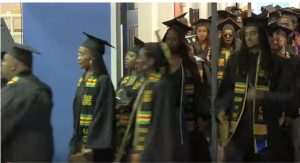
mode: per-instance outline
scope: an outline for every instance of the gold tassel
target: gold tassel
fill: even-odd
[[[221,147],[225,147],[226,146],[228,142],[229,130],[229,122],[227,121],[223,122],[225,123],[220,123],[219,126],[219,138],[220,142],[219,142]]]

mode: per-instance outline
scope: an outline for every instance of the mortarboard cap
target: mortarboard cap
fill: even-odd
[[[175,19],[180,19],[184,17],[186,17],[184,16],[188,13],[186,12],[174,18]]]
[[[269,20],[269,24],[270,23],[278,21],[281,15],[282,14],[278,11],[273,11],[275,12],[269,13],[268,22]]]
[[[269,17],[274,17],[279,18],[281,16],[281,12],[277,11],[276,11],[269,13]]]
[[[140,48],[144,46],[144,42],[136,37],[134,37],[134,45],[130,51],[136,53],[134,54],[138,55],[138,53],[140,49]]]
[[[196,26],[198,26],[202,25],[209,26],[211,23],[211,19],[200,19],[198,20],[191,25]]]
[[[85,32],[83,32],[87,37],[87,39],[80,45],[82,46],[89,49],[97,52],[101,55],[103,55],[105,52],[105,45],[111,47],[115,48],[115,47],[111,45],[111,44],[106,41],[96,37],[92,35]]]
[[[228,27],[229,29],[233,29],[235,31],[239,30],[241,28],[233,19],[229,18],[227,18],[227,19],[218,24],[218,28],[219,30],[223,30],[224,27]]]
[[[281,9],[281,6],[277,5],[273,8],[275,8],[277,10]]]
[[[300,9],[298,8],[296,8],[292,7],[292,9],[291,7],[292,11],[300,14]]]
[[[262,27],[266,27],[268,24],[268,19],[266,17],[262,17],[255,16],[251,17],[247,17],[243,19],[243,25],[246,26],[251,26]]]
[[[11,35],[5,22],[3,18],[1,18],[1,59],[5,53],[11,48],[14,42],[14,41]]]
[[[277,11],[279,11],[283,14],[281,15],[290,15],[294,16],[299,17],[300,15],[299,13],[293,11],[292,9],[288,8],[283,8],[279,10]]]
[[[183,23],[178,20],[179,19],[185,16],[187,14],[185,13],[181,15],[170,20],[163,22],[163,24],[170,28],[174,28],[179,32],[184,35],[186,35],[187,32],[191,30],[192,30],[192,28]]]
[[[32,66],[32,54],[35,53],[40,54],[37,50],[27,45],[20,44],[16,43],[15,42],[9,50],[8,50],[6,54],[9,55],[13,56],[15,58],[26,65],[27,67],[31,68]]]
[[[262,13],[271,13],[277,10],[272,6],[274,5],[268,5],[266,6],[262,6],[261,9]]]
[[[134,37],[134,42],[135,46],[143,46],[144,44],[144,42],[143,41],[136,37]]]
[[[237,17],[230,12],[225,10],[218,10],[217,12],[218,20],[221,21],[222,21],[228,18],[232,18],[233,19]]]
[[[268,31],[271,36],[273,33],[277,31],[279,33],[284,35],[285,37],[290,35],[293,31],[289,28],[288,27],[277,22],[272,22],[274,23],[270,23],[268,27]]]
[[[234,15],[237,16],[241,14],[241,9],[236,6],[228,6],[230,7],[226,7],[225,10],[230,12]]]

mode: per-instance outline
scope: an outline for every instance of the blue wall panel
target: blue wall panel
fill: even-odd
[[[66,161],[69,150],[68,144],[70,140],[73,130],[73,123],[72,102],[78,80],[83,71],[78,68],[77,61],[77,52],[79,45],[85,40],[85,36],[81,33],[84,31],[94,34],[110,42],[110,3],[23,3],[23,28],[24,36],[23,40],[24,44],[28,44],[39,50],[43,54],[39,55],[35,55],[33,71],[37,76],[52,88],[54,105],[52,115],[52,123],[54,132],[55,150],[53,161]],[[110,50],[106,47],[106,54],[104,58],[108,70],[110,73]]]

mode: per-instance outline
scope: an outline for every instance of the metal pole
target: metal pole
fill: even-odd
[[[251,4],[252,3],[248,2],[248,14],[247,12],[248,15],[246,16],[251,17],[252,16],[251,12],[252,14]]]
[[[117,42],[116,47],[123,47],[123,41],[121,40],[122,36],[121,25],[121,5],[120,3],[116,3],[116,40]],[[122,69],[124,68],[122,67],[120,67],[124,64],[120,62],[124,61],[123,60],[123,49],[121,48],[116,48],[117,50],[117,73],[117,81],[119,81],[123,75]],[[117,88],[117,85],[116,86]]]
[[[211,8],[212,17],[211,24],[210,35],[212,54],[212,58],[211,62],[212,68],[211,97],[211,104],[212,108],[211,115],[212,126],[211,135],[211,154],[212,160],[213,162],[217,162],[217,127],[216,118],[214,110],[215,110],[214,102],[216,97],[217,87],[217,77],[216,79],[217,73],[217,61],[219,56],[217,44],[218,40],[217,29],[217,3],[212,3]]]

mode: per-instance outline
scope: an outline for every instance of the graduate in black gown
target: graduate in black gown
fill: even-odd
[[[128,73],[120,79],[119,86],[118,84],[118,88],[116,91],[116,117],[117,121],[116,128],[116,153],[118,153],[120,145],[126,130],[128,124],[130,119],[130,114],[132,109],[133,103],[141,86],[144,82],[144,78],[143,75],[139,74],[136,69],[136,62],[140,48],[143,46],[144,42],[143,42],[136,37],[134,39],[135,45],[132,49],[127,52],[125,58],[125,65],[127,68]]]
[[[1,61],[2,61],[4,56],[7,51],[8,50],[10,49],[14,42],[14,41],[11,35],[3,18],[1,18]],[[7,81],[6,79],[1,76],[1,88],[6,85]]]
[[[271,36],[271,47],[273,55],[276,55],[283,59],[281,64],[285,66],[287,71],[283,72],[286,74],[290,74],[294,77],[292,81],[289,81],[296,86],[298,73],[297,75],[297,65],[299,62],[299,60],[289,48],[288,50],[288,46],[287,44],[288,40],[288,36],[292,33],[292,30],[285,26],[276,22],[274,22],[269,24],[268,29],[269,33]],[[292,132],[292,128],[291,130],[292,124],[292,119],[293,119],[298,116],[298,102],[299,96],[296,88],[292,90],[294,94],[294,97],[289,99],[288,100],[284,105],[284,109],[281,120],[281,126],[286,136],[286,140],[290,143],[288,143],[290,146],[290,151],[289,153],[293,154]]]
[[[200,19],[192,24],[196,27],[196,37],[195,42],[192,43],[192,44],[194,51],[194,55],[195,55],[205,60],[210,61],[211,57],[211,51],[209,33],[210,35],[210,24],[211,20],[209,19]]]
[[[277,55],[283,58],[283,64],[290,69],[284,73],[291,73],[294,78],[290,83],[295,83],[296,87],[293,91],[294,93],[294,98],[290,98],[288,102],[285,104],[285,108],[288,108],[283,112],[285,113],[282,119],[282,126],[285,130],[285,132],[291,140],[290,145],[294,147],[294,155],[295,161],[299,161],[299,137],[297,133],[298,132],[296,126],[299,120],[297,120],[299,116],[299,94],[299,67],[300,59],[298,56],[294,55],[292,51],[288,49],[287,43],[288,37],[292,32],[292,30],[281,24],[274,22],[269,25],[269,32],[272,36],[272,48],[274,55]],[[295,119],[293,124],[292,119]]]
[[[159,156],[154,155],[146,152],[150,145],[155,144],[151,141],[147,141],[152,128],[153,124],[155,116],[154,117],[155,112],[160,110],[163,108],[156,106],[164,102],[168,103],[169,101],[162,99],[167,96],[160,96],[163,94],[169,93],[160,84],[163,77],[168,71],[168,63],[167,59],[166,54],[162,48],[160,43],[155,43],[151,42],[149,43],[145,43],[141,49],[137,61],[137,71],[144,75],[145,81],[141,87],[134,103],[133,108],[131,113],[130,122],[127,128],[122,144],[128,144],[130,150],[128,159],[132,162],[150,162],[154,159],[159,159]],[[132,138],[132,142],[127,139]]]
[[[295,57],[296,61],[297,59],[296,70],[296,78],[295,83],[296,81],[296,86],[297,90],[294,102],[297,109],[298,113],[297,117],[293,120],[292,129],[292,137],[294,149],[294,161],[296,162],[300,162],[300,130],[299,126],[300,122],[300,22],[298,17],[298,25],[294,33],[295,47],[296,54]]]
[[[73,103],[74,121],[74,133],[70,143],[71,153],[70,160],[77,161],[81,161],[81,158],[87,158],[88,161],[94,161],[98,162],[103,161],[112,161],[113,157],[114,143],[114,134],[115,122],[114,118],[115,100],[115,96],[114,89],[103,60],[102,56],[105,52],[105,46],[113,47],[109,43],[84,32],[87,38],[80,46],[78,52],[78,63],[85,71],[79,80]]]
[[[52,129],[50,121],[51,115],[51,110],[53,105],[51,89],[45,84],[32,74],[31,67],[32,69],[32,53],[37,52],[29,46],[14,43],[12,48],[7,51],[1,64],[1,75],[9,82],[1,90],[1,162],[51,162],[53,153],[53,142]]]
[[[203,134],[200,130],[199,119],[209,115],[209,111],[205,111],[203,100],[201,97],[202,85],[196,64],[188,54],[188,47],[184,35],[191,29],[177,20],[179,18],[185,14],[163,23],[169,27],[163,39],[163,40],[169,47],[171,56],[168,60],[169,64],[169,72],[162,80],[161,84],[164,85],[159,97],[161,101],[158,106],[154,108],[152,121],[153,125],[151,127],[148,139],[148,147],[145,152],[149,159],[148,161],[156,161],[160,162],[165,161],[173,162],[178,161],[184,162],[189,161],[210,161],[210,157],[208,148],[208,144]]]
[[[196,28],[196,41],[191,44],[194,57],[195,58],[198,69],[200,75],[201,81],[205,86],[204,87],[210,88],[211,86],[211,64],[209,58],[208,60],[208,56],[210,57],[211,54],[209,36],[209,32],[211,21],[211,19],[200,19],[193,23],[193,26],[197,27]],[[208,96],[210,96],[210,91],[206,91],[208,92]]]
[[[279,121],[282,115],[284,109],[283,105],[292,95],[293,84],[289,83],[293,78],[289,73],[284,73],[287,69],[281,63],[281,58],[275,55],[272,55],[266,31],[267,27],[267,20],[253,17],[244,19],[245,33],[245,37],[242,42],[242,46],[240,51],[231,55],[226,68],[223,81],[221,83],[219,91],[216,100],[216,114],[221,124],[228,124],[227,134],[222,134],[227,135],[228,143],[225,149],[225,161],[234,161],[238,162],[245,161],[290,161],[290,156],[288,152],[288,143],[284,137]]]
[[[218,47],[220,55],[219,53],[217,72],[217,80],[218,86],[223,78],[224,71],[228,60],[231,54],[236,51],[239,51],[241,46],[241,40],[238,38],[237,37],[236,32],[241,28],[233,19],[229,18],[226,19],[218,24],[218,29],[221,30],[221,36]]]

